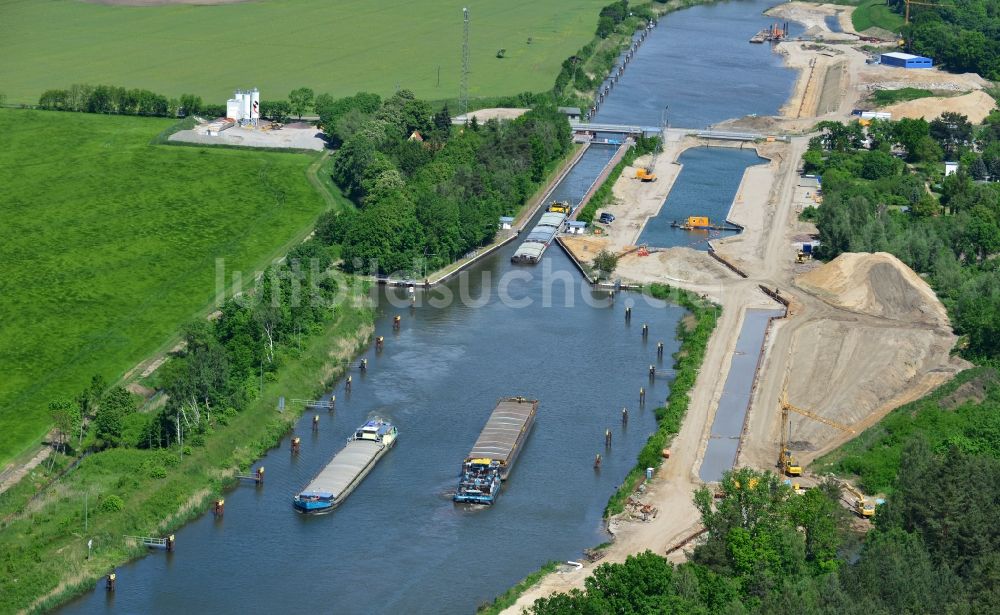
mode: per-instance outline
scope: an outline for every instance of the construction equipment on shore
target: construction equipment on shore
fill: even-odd
[[[794,412],[845,432],[855,433],[854,429],[846,425],[793,405],[787,401],[787,390],[783,388],[780,401],[781,411],[781,430],[778,465],[787,476],[802,476],[802,466],[795,462],[789,449],[790,412]]]
[[[855,497],[852,506],[854,512],[863,518],[869,519],[875,515],[875,508],[874,504],[869,504],[866,498],[861,492],[848,482],[842,480],[842,486]]]
[[[661,146],[656,147],[652,153],[650,162],[647,166],[638,168],[636,171],[634,178],[639,180],[644,183],[657,181],[657,177],[654,170],[656,166],[657,158],[662,149],[662,143]],[[661,139],[665,138],[665,132],[667,125],[666,112],[667,108],[666,105],[661,113],[660,130]]]
[[[653,182],[657,180],[657,176],[653,171],[652,163],[649,167],[641,167],[637,169],[635,175],[635,179],[638,179],[642,182]]]

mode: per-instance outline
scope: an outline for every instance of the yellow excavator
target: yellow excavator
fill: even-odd
[[[854,429],[848,426],[819,415],[813,412],[794,406],[787,401],[787,390],[782,390],[780,403],[781,409],[781,432],[779,450],[778,466],[787,476],[801,476],[803,471],[801,465],[795,462],[789,447],[789,412],[794,412],[848,433],[854,433]]]
[[[648,167],[641,167],[637,169],[635,175],[635,179],[638,179],[643,182],[652,182],[657,180],[657,176],[653,171],[653,166],[652,164]]]
[[[874,504],[869,504],[865,496],[848,482],[844,481],[842,484],[846,490],[852,494],[855,499],[852,505],[854,512],[863,518],[869,519],[873,517],[875,513],[875,508]]]

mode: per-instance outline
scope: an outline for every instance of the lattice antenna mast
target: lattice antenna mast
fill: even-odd
[[[468,111],[468,81],[470,57],[469,44],[470,16],[468,8],[463,8],[463,14],[464,20],[463,29],[462,65],[461,72],[459,102],[459,111],[461,115],[466,115]]]

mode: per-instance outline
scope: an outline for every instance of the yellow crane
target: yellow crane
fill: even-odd
[[[845,432],[855,433],[854,429],[846,425],[793,405],[787,401],[787,390],[782,390],[780,403],[781,409],[781,439],[780,443],[778,465],[787,476],[802,476],[802,467],[794,459],[788,447],[789,431],[789,412],[794,412]]]

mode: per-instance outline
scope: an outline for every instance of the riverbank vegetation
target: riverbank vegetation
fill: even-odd
[[[657,428],[640,451],[635,465],[609,500],[604,512],[605,518],[622,512],[626,502],[645,475],[646,468],[658,468],[663,462],[662,452],[678,432],[690,401],[690,392],[694,385],[703,360],[708,341],[721,314],[721,307],[702,299],[692,292],[659,284],[652,284],[647,290],[650,296],[675,303],[687,309],[694,320],[683,318],[677,328],[677,336],[681,343],[679,349],[673,356],[675,374],[665,406],[655,408]]]
[[[325,205],[303,173],[314,155],[156,146],[149,140],[172,125],[173,120],[25,110],[0,109],[0,129],[7,143],[0,153],[0,166],[8,170],[0,213],[7,231],[0,247],[0,277],[5,285],[0,310],[0,365],[4,375],[0,390],[0,467],[37,444],[50,427],[49,402],[84,389],[95,373],[111,383],[170,340],[185,321],[211,304],[216,292],[216,258],[224,259],[226,272],[242,271],[247,280],[270,259],[284,253],[307,233]]]
[[[905,450],[897,490],[878,511],[874,526],[861,543],[850,527],[837,485],[826,482],[797,496],[777,475],[745,468],[726,473],[721,483],[721,499],[702,487],[694,496],[708,534],[694,548],[690,561],[677,566],[651,551],[631,556],[623,563],[602,564],[585,583],[585,588],[537,600],[530,612],[536,615],[568,615],[572,613],[680,613],[815,614],[976,613],[995,612],[1000,606],[1000,596],[995,587],[1000,530],[990,517],[1000,494],[1000,460],[957,453],[939,456],[918,445]]]
[[[365,113],[360,104],[342,113],[338,123],[344,143],[333,160],[333,179],[359,206],[358,214],[340,216],[330,228],[331,238],[342,245],[343,267],[349,271],[395,273],[418,278],[493,240],[502,215],[514,215],[573,146],[567,118],[553,107],[538,107],[511,121],[470,122],[467,127],[453,127],[447,109],[433,115],[429,104],[403,89],[380,104],[375,113]],[[358,119],[352,131],[343,130],[347,117]]]
[[[194,322],[185,329],[185,349],[171,358],[156,374],[156,384],[168,398],[158,409],[140,410],[129,393],[120,387],[109,387],[98,377],[75,399],[56,400],[55,408],[79,403],[80,413],[91,421],[78,445],[75,425],[68,438],[69,454],[87,453],[66,475],[58,473],[71,459],[59,454],[52,469],[42,467],[0,497],[0,563],[6,572],[0,579],[4,613],[56,603],[75,592],[85,591],[96,578],[145,550],[129,544],[122,536],[162,536],[204,511],[208,501],[232,482],[236,469],[245,470],[289,430],[302,408],[278,411],[278,397],[291,393],[307,398],[323,392],[345,369],[346,362],[370,334],[373,315],[366,298],[369,286],[331,272],[329,249],[320,239],[311,239],[292,250],[285,261],[268,269],[252,288],[226,302],[217,320]],[[88,540],[93,540],[93,554],[88,558]]]
[[[542,578],[556,570],[558,562],[553,561],[547,563],[537,570],[528,575],[518,583],[499,596],[495,598],[493,602],[479,607],[476,611],[476,615],[498,615],[508,608],[514,605],[520,596],[529,589],[541,581]]]

